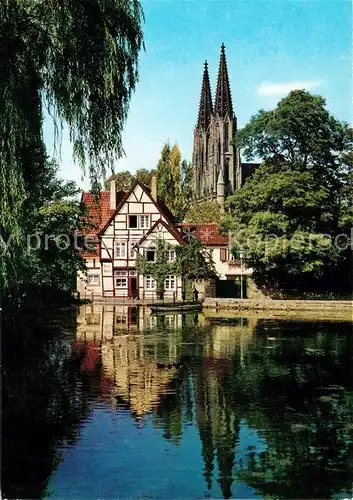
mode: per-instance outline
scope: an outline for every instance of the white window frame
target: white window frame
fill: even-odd
[[[117,240],[115,243],[115,258],[118,259],[126,258],[127,251],[127,242],[125,241]]]
[[[138,241],[139,240],[130,240],[129,243],[129,258],[131,259],[135,259],[136,257],[136,251],[134,247],[137,245]]]
[[[154,280],[153,276],[147,275],[145,278],[145,286],[146,290],[155,290],[156,286],[155,279]]]
[[[117,325],[126,324],[127,324],[128,320],[127,315],[124,313],[116,313],[115,316],[115,322]]]
[[[88,273],[87,276],[87,285],[92,286],[99,286],[100,284],[100,274],[98,273]]]
[[[176,251],[172,249],[173,250],[167,250],[166,253],[166,257],[168,262],[175,262],[176,260]]]
[[[176,290],[176,276],[174,275],[170,275],[166,277],[165,282],[165,289],[168,290]]]
[[[124,270],[118,270],[114,272],[114,278],[115,288],[121,289],[125,289],[128,288],[128,271]]]
[[[150,215],[145,214],[141,214],[140,216],[139,214],[138,221],[139,229],[150,229]]]

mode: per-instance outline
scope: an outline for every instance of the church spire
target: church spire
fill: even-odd
[[[217,87],[216,93],[215,104],[215,114],[220,116],[220,117],[224,118],[227,113],[229,117],[232,117],[233,115],[232,101],[228,76],[227,65],[225,51],[225,47],[223,43],[221,47],[221,52],[219,68]]]
[[[212,101],[212,97],[211,93],[210,84],[207,61],[205,61],[203,77],[201,93],[197,126],[197,128],[201,128],[206,130],[210,122],[211,116],[213,112]]]

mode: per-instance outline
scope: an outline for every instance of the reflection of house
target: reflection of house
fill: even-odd
[[[152,314],[149,308],[136,306],[105,304],[90,304],[81,306],[78,320],[77,336],[86,341],[91,340],[99,340],[110,339],[115,335],[126,334],[154,329],[161,331],[167,330],[178,329],[188,324],[192,326],[194,320],[192,316],[179,313],[170,313],[156,316]]]
[[[150,315],[150,311],[146,308],[141,307],[102,305],[88,305],[81,307],[78,322],[76,348],[85,346],[85,355],[81,367],[84,371],[95,368],[100,358],[102,369],[103,390],[109,388],[109,397],[113,406],[120,404],[126,404],[134,414],[141,417],[159,403],[161,395],[167,393],[169,385],[175,376],[180,357],[180,351],[177,347],[180,343],[178,329],[182,322],[182,314],[168,315],[159,318]],[[168,334],[160,334],[159,323],[162,318],[163,327],[167,326]],[[151,334],[143,335],[141,331],[145,328],[148,332],[152,327],[156,327],[156,335]]]
[[[111,395],[117,400],[113,401],[114,406],[120,401],[128,405],[131,411],[140,417],[152,409],[155,405],[159,403],[160,396],[168,391],[168,385],[176,375],[175,360],[174,356],[168,357],[162,367],[158,360],[158,356],[157,349],[151,349],[151,346],[145,344],[145,339],[140,336],[130,336],[114,337],[113,341],[102,345],[102,367],[104,371],[105,377],[113,381],[113,388]]]

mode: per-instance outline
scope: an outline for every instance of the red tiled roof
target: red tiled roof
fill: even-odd
[[[115,211],[110,209],[110,192],[102,191],[99,196],[99,201],[96,200],[94,195],[90,192],[83,192],[82,197],[81,203],[85,205],[88,210],[89,216],[88,214],[87,221],[94,226],[87,229],[86,236],[90,236],[95,237],[97,232],[104,226],[114,212]]]
[[[189,223],[182,223],[177,226],[183,231],[190,230],[191,235],[195,236],[198,239],[205,245],[228,245],[230,239],[226,236],[224,236],[219,232],[217,223],[199,223],[195,224]]]

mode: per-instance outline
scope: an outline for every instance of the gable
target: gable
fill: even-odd
[[[152,219],[152,224],[161,217],[167,222],[173,224],[172,215],[166,207],[159,201],[154,200],[151,195],[151,192],[143,184],[135,183],[132,187],[129,192],[128,191],[117,206],[116,210],[111,215],[106,224],[102,226],[98,233],[98,236],[103,236],[111,225],[115,218],[120,214],[125,214],[125,216],[129,214],[149,214],[154,217]]]
[[[159,219],[152,227],[143,237],[139,242],[137,246],[143,248],[149,246],[151,242],[155,242],[156,238],[160,238],[172,245],[184,245],[186,244],[181,237],[179,232],[174,225],[167,224],[163,219]]]

